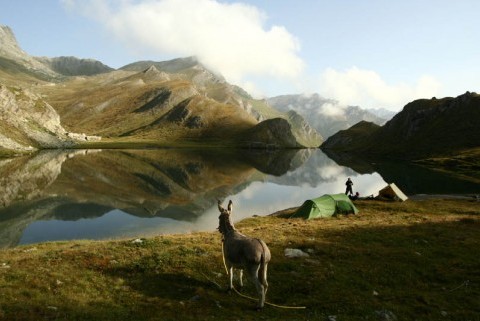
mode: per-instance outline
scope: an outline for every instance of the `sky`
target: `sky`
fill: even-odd
[[[324,97],[337,100],[341,106],[354,105],[364,108],[385,108],[397,112],[410,101],[421,98],[457,96],[467,91],[480,92],[480,18],[480,0],[405,0],[399,1],[377,0],[176,0],[0,0],[0,24],[11,27],[21,48],[33,56],[71,56],[96,59],[113,68],[118,68],[133,62],[143,60],[163,61],[180,57],[195,56],[207,67],[221,74],[231,83],[239,85],[257,98],[289,94],[308,94],[317,93]]]

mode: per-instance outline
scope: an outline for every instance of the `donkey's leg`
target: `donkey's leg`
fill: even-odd
[[[231,266],[228,268],[229,282],[229,290],[232,290],[233,288],[233,266]]]
[[[243,287],[243,269],[239,269],[239,283],[240,287]]]
[[[265,263],[264,265],[260,267],[259,273],[259,277],[260,281],[264,287],[264,291],[265,295],[265,297],[268,289],[267,275],[267,271],[268,263]]]
[[[263,284],[260,281],[258,276],[260,265],[254,265],[250,267],[249,268],[249,276],[254,283],[259,297],[259,301],[257,306],[258,308],[262,308],[264,307],[265,297],[265,292]]]

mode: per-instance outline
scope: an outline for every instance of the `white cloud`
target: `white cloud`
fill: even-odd
[[[74,2],[76,8],[88,16],[97,19],[111,33],[126,44],[131,50],[144,55],[170,55],[176,57],[195,55],[206,65],[225,76],[228,81],[241,84],[248,76],[269,76],[291,78],[298,77],[302,71],[304,64],[297,54],[300,50],[298,40],[282,26],[265,27],[267,16],[254,6],[240,3],[221,3],[215,0],[149,0],[137,1],[125,0],[117,2],[102,0],[91,1],[63,0],[66,7],[72,8]]]
[[[321,75],[320,88],[320,93],[326,97],[332,98],[338,100],[341,104],[350,105],[357,105],[363,108],[384,108],[396,111],[400,110],[406,104],[414,99],[423,98],[429,98],[438,95],[441,85],[436,79],[430,76],[423,76],[419,78],[415,84],[400,84],[392,85],[385,82],[378,73],[370,70],[363,70],[356,67],[353,67],[343,72],[332,69],[328,69]]]
[[[331,103],[324,103],[317,111],[317,113],[321,115],[329,117],[338,119],[343,118],[345,118],[345,110],[346,106],[344,105],[337,104]]]

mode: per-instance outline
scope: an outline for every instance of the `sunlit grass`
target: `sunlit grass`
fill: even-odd
[[[221,255],[220,236],[218,232],[162,236],[142,240],[57,242],[24,246],[0,252],[0,316],[5,319],[30,320],[244,320],[325,320],[334,314],[338,320],[376,320],[378,311],[388,310],[400,320],[474,320],[479,316],[480,280],[480,261],[478,257],[480,224],[480,207],[478,202],[465,200],[440,200],[410,201],[402,203],[386,203],[374,201],[356,202],[361,214],[306,221],[286,218],[289,214],[250,218],[237,223],[237,228],[245,234],[264,239],[272,250],[272,260],[269,266],[269,289],[266,300],[279,305],[307,307],[301,310],[285,309],[269,306],[260,312],[254,311],[255,302],[225,292],[227,281]],[[286,247],[302,249],[311,255],[306,258],[286,258],[283,253]],[[255,296],[254,287],[248,283],[243,293]]]

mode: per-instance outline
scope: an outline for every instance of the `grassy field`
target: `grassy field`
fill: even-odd
[[[410,200],[403,203],[391,203],[376,201],[357,201],[360,214],[307,221],[287,218],[292,209],[266,217],[252,217],[236,224],[237,229],[246,234],[264,239],[272,251],[272,260],[269,266],[269,289],[266,301],[279,305],[301,307],[306,309],[286,309],[268,305],[261,311],[254,311],[255,302],[226,291],[227,280],[221,254],[220,234],[216,232],[161,236],[141,240],[59,242],[22,246],[0,252],[0,320],[480,320],[480,202],[473,200]],[[309,253],[310,257],[286,258],[284,252],[285,248],[297,248]],[[248,282],[241,292],[254,297],[254,287]]]

